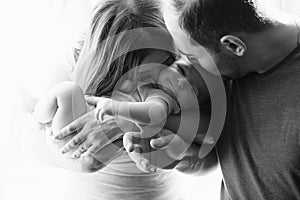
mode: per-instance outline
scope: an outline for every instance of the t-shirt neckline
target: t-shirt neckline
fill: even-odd
[[[260,75],[267,76],[273,73],[279,69],[280,67],[287,63],[299,52],[300,48],[300,44],[296,44],[298,45],[285,57],[271,68],[262,74]]]

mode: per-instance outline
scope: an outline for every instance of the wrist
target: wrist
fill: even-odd
[[[118,113],[119,102],[114,100],[111,100],[111,105],[110,109],[111,107],[111,112],[112,116],[117,117],[119,112]]]
[[[182,160],[188,158],[196,158],[194,157],[198,158],[198,153],[200,149],[200,146],[197,145],[193,143],[191,144],[190,145],[190,146],[178,156],[178,160]]]

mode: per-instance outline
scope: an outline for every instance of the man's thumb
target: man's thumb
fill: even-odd
[[[173,134],[169,134],[171,135],[163,136],[162,136],[156,139],[152,139],[150,142],[151,147],[155,149],[160,149],[166,147],[172,140],[174,136]]]

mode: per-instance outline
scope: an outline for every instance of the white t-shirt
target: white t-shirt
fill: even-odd
[[[145,173],[138,169],[135,163],[131,160],[126,152],[122,156],[112,161],[107,167],[92,174],[86,174],[68,171],[65,173],[68,180],[70,189],[69,191],[72,191],[72,197],[81,200],[106,200],[110,199],[115,200],[115,199],[134,200],[175,200],[179,198],[178,192],[178,188],[176,188],[176,177],[173,171],[159,170],[155,173]],[[73,79],[76,60],[78,57],[78,52],[77,50],[81,48],[82,43],[78,43],[75,48],[67,52],[66,61],[68,63],[67,70],[70,74],[70,78]]]

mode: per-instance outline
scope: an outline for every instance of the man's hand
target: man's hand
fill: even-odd
[[[166,129],[164,129],[159,133],[158,138],[152,139],[148,141],[149,145],[141,140],[141,133],[133,132],[126,133],[123,138],[123,144],[125,148],[132,160],[136,163],[137,167],[143,171],[148,172],[155,172],[157,167],[167,169],[174,168],[178,164],[179,160],[183,159],[188,155],[186,152],[190,145],[183,140],[179,136]],[[151,153],[148,149],[152,149]]]
[[[174,168],[184,173],[190,174],[194,174],[196,173],[200,175],[205,173],[209,170],[216,165],[217,161],[216,156],[214,151],[204,159],[201,159],[197,156],[201,146],[193,143],[189,144],[177,135],[167,129],[163,129],[159,135],[159,137],[154,139],[150,139],[149,146],[145,142],[141,142],[141,137],[141,133],[126,133],[123,138],[123,144],[131,159],[136,163],[137,167],[143,171],[148,172],[155,172],[157,168],[170,169]],[[210,141],[206,141],[202,140],[202,145],[210,144]],[[156,150],[150,154],[145,152],[149,151],[150,148]],[[197,139],[200,140],[200,137]]]

